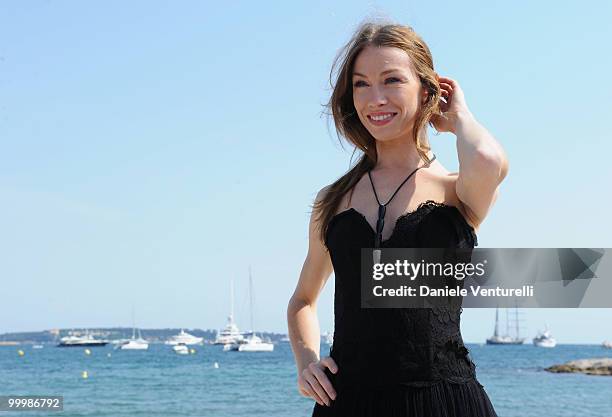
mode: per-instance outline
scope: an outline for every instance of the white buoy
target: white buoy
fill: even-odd
[[[85,355],[86,354],[87,355],[91,355],[91,350],[87,348],[84,350]]]
[[[111,353],[107,353],[107,357],[111,357]]]
[[[218,370],[219,366],[218,362],[214,362],[213,366],[216,370],[217,368]]]
[[[21,357],[25,355],[25,352],[24,351],[20,349],[19,351],[18,349],[18,355]]]
[[[87,379],[88,377],[88,373],[87,371],[83,371],[81,375],[83,379]]]
[[[193,348],[192,348],[189,350],[190,354],[195,354],[196,352],[197,351]]]

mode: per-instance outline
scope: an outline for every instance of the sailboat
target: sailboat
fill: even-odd
[[[509,323],[507,309],[506,310],[506,335],[499,335],[499,309],[500,308],[496,307],[495,324],[494,335],[486,339],[486,343],[492,345],[518,345],[523,344],[525,339],[519,337],[518,310],[518,308],[515,309],[516,317],[515,321],[516,325],[516,337],[509,336]]]
[[[147,350],[149,346],[148,341],[143,338],[141,334],[140,329],[136,329],[134,316],[134,312],[132,309],[132,313],[133,329],[132,338],[125,341],[120,344],[118,348],[122,350]],[[136,337],[136,333],[138,330],[138,337]]]
[[[233,280],[231,281],[230,298],[230,302],[231,306],[227,324],[224,329],[219,331],[217,335],[213,344],[220,344],[224,345],[238,343],[242,342],[244,340],[244,336],[240,332],[238,328],[233,319],[234,315],[234,301],[233,284]]]
[[[269,342],[264,342],[253,330],[247,334],[249,335],[241,341],[236,343],[228,344],[224,345],[224,351],[254,352],[271,352],[274,348],[274,344]],[[251,329],[254,329],[253,322],[253,297],[252,282],[251,269],[249,266],[249,285],[250,307],[250,311]]]
[[[132,338],[127,341],[119,346],[119,349],[124,350],[147,350],[149,347],[149,342],[143,338],[141,334],[140,329],[137,329],[138,337],[136,337],[136,330],[134,327]]]

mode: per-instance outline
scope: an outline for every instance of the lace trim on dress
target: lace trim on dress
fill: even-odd
[[[467,221],[457,207],[429,199],[419,204],[416,209],[407,212],[399,216],[396,220],[391,233],[388,238],[381,241],[381,246],[389,246],[387,244],[393,241],[396,235],[401,234],[400,232],[416,225],[425,217],[437,209],[441,209],[446,210],[450,213],[454,213],[455,217],[460,222],[453,222],[458,236],[467,238],[467,240],[473,242],[474,247],[478,245],[477,236],[473,227]],[[367,220],[366,216],[352,207],[335,214],[330,220],[326,230],[324,243],[328,248],[328,241],[329,235],[336,222],[345,216],[353,214],[366,224],[371,234],[375,236],[375,231]]]

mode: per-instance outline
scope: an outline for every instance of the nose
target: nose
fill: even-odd
[[[384,92],[379,89],[375,87],[374,87],[370,89],[370,94],[368,98],[368,107],[371,109],[375,109],[387,103],[387,100],[384,94]]]

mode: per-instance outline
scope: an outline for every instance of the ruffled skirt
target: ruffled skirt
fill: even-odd
[[[476,378],[467,382],[459,383],[442,380],[430,386],[421,387],[398,385],[387,388],[354,388],[337,391],[336,399],[331,401],[330,406],[315,404],[312,415],[314,417],[334,416],[351,417],[498,417],[484,388]]]

